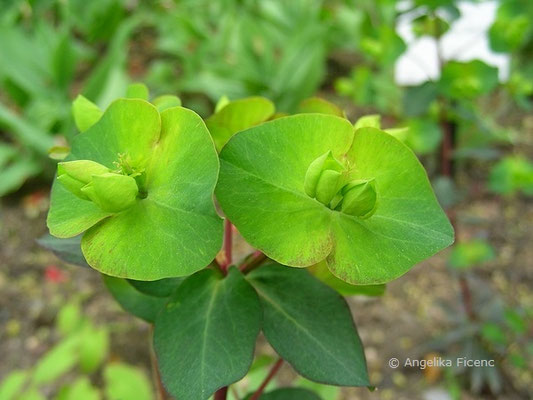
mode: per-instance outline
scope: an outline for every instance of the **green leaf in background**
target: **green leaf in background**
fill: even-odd
[[[481,328],[481,334],[484,339],[496,345],[506,345],[507,341],[505,333],[499,325],[495,323],[491,322],[485,322]]]
[[[481,95],[487,94],[497,86],[498,82],[498,69],[479,60],[474,60],[467,62],[451,61],[446,63],[442,70],[441,78],[438,83],[439,91],[444,95],[448,97],[460,100],[472,99]]]
[[[62,341],[58,344],[43,357],[41,358],[35,366],[32,376],[32,382],[36,385],[49,383],[54,381],[64,374],[71,370],[75,366],[78,361],[78,353],[80,338],[78,335],[73,335]]]
[[[128,399],[143,400],[153,400],[154,398],[152,385],[143,371],[137,368],[121,363],[113,363],[106,366],[104,372],[105,390],[106,400],[124,400]]]
[[[494,250],[490,244],[483,240],[478,239],[465,242],[458,243],[454,246],[449,260],[450,266],[456,269],[466,269],[492,260],[495,258],[495,254]]]
[[[81,370],[86,373],[93,373],[104,361],[108,355],[109,347],[109,333],[107,327],[93,327],[92,324],[87,324],[81,332],[79,355],[79,362]]]
[[[317,113],[333,115],[343,118],[345,114],[343,110],[333,103],[318,97],[314,97],[303,100],[298,106],[297,113]]]
[[[259,124],[267,120],[274,114],[275,110],[274,104],[267,99],[260,97],[250,97],[234,101],[231,101],[210,117],[206,121],[207,126],[212,136],[218,151],[220,151],[227,141],[236,133]]]
[[[501,160],[492,168],[489,179],[489,186],[490,190],[496,193],[506,195],[510,195],[518,191],[520,191],[529,196],[533,196],[533,163],[521,156],[510,156]]]
[[[376,284],[385,283],[403,274],[415,264],[453,243],[453,230],[432,191],[425,171],[410,149],[387,133],[371,128],[354,129],[348,121],[334,116],[314,114],[300,114],[268,122],[235,135],[221,152],[221,171],[216,194],[223,210],[248,242],[265,253],[268,257],[285,265],[303,267],[315,264],[325,259],[331,272],[338,277],[352,284]],[[303,188],[307,170],[312,162],[330,151],[336,160],[341,160],[346,169],[343,176],[346,181],[374,179],[377,195],[377,209],[371,217],[364,219],[334,210],[307,195]]]
[[[81,309],[78,300],[74,300],[61,307],[56,317],[56,328],[61,334],[65,336],[73,333],[78,330],[84,321],[81,313]]]
[[[81,251],[81,235],[80,235],[65,239],[60,239],[48,234],[46,234],[36,240],[38,244],[47,249],[52,251],[57,257],[66,262],[72,264],[84,267],[89,267]]]
[[[9,373],[2,381],[0,384],[0,399],[5,400],[17,400],[17,395],[24,387],[24,385],[28,378],[28,374],[26,371],[18,370],[14,370]]]
[[[301,388],[281,388],[262,394],[260,397],[261,400],[322,400],[322,398],[316,394],[309,390]],[[246,396],[244,400],[249,400],[253,393]]]
[[[506,53],[514,51],[521,47],[527,41],[528,37],[531,33],[531,29],[530,18],[533,13],[533,8],[529,2],[523,2],[519,0],[502,0],[498,9],[495,20],[488,33],[490,46],[493,51],[498,52]]]
[[[17,397],[17,400],[46,400],[46,397],[39,392],[38,389],[34,388],[30,388]]]
[[[371,114],[373,115],[366,115],[359,118],[354,125],[354,129],[356,130],[362,128],[368,127],[380,129],[381,127],[381,116],[376,114]]]
[[[412,119],[407,122],[407,128],[408,130],[405,142],[412,150],[418,154],[428,154],[434,152],[440,144],[442,139],[442,134],[439,125],[435,122],[429,119],[417,118],[419,119]]]
[[[149,99],[149,91],[147,87],[147,86],[142,83],[131,83],[133,84],[128,85],[126,92],[126,97],[129,98],[135,98],[144,100],[148,101]]]
[[[97,388],[91,385],[89,378],[85,376],[83,376],[76,379],[73,383],[63,387],[60,391],[59,395],[56,398],[56,400],[101,400],[101,395]]]
[[[154,322],[157,314],[163,307],[167,300],[166,298],[160,297],[150,296],[139,291],[130,284],[125,279],[102,275],[102,277],[106,286],[112,295],[124,310],[148,322]]]
[[[165,110],[160,114],[154,106],[144,100],[134,99],[122,99],[114,102],[95,125],[73,139],[71,154],[67,160],[89,160],[97,162],[112,170],[118,167],[125,175],[133,172],[141,194],[128,209],[117,213],[106,212],[92,202],[77,197],[56,180],[52,188],[51,205],[47,221],[51,235],[64,238],[75,236],[85,231],[81,244],[83,254],[90,266],[108,275],[143,280],[153,280],[190,274],[208,265],[222,245],[222,221],[214,209],[212,194],[217,179],[218,159],[209,133],[199,116],[192,111],[177,107]]]
[[[412,26],[413,32],[417,37],[428,36],[438,38],[444,34],[449,30],[449,26],[448,22],[441,18],[437,16],[429,15],[422,15],[416,18],[412,22]]]
[[[128,280],[128,283],[132,285],[136,289],[141,292],[150,296],[161,297],[169,297],[172,293],[183,280],[183,278],[167,278],[163,279],[154,281],[144,281]]]
[[[236,268],[231,268],[227,276],[223,278],[218,272],[208,269],[197,273],[188,278],[180,285],[156,320],[154,334],[154,344],[162,377],[166,387],[172,395],[182,400],[206,400],[218,389],[235,382],[244,377],[252,362],[256,337],[259,333],[261,317],[261,310],[257,294]]]
[[[385,292],[386,288],[386,284],[372,285],[352,285],[338,278],[331,273],[328,268],[326,262],[323,261],[308,268],[308,270],[311,274],[324,283],[334,289],[343,296],[353,296],[357,295],[372,296],[382,296]]]
[[[256,290],[263,306],[263,331],[268,341],[282,358],[291,364],[298,373],[312,381],[343,386],[365,386],[369,385],[363,348],[358,335],[348,306],[344,299],[332,289],[318,281],[305,271],[272,264],[253,271],[246,277]]]
[[[403,105],[403,111],[407,117],[415,117],[420,116],[426,113],[434,100],[437,98],[438,92],[438,88],[436,82],[426,82],[421,85],[412,87],[407,87],[404,92]]]
[[[103,111],[95,104],[82,95],[78,95],[73,102],[72,107],[72,112],[77,129],[81,132],[85,131],[99,121],[103,114]]]
[[[180,106],[182,105],[181,100],[177,96],[171,95],[162,95],[152,100],[152,104],[157,107],[158,111],[161,112],[167,109],[168,108]]]

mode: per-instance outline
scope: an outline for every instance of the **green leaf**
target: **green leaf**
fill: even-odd
[[[80,346],[80,367],[83,372],[88,373],[94,373],[107,357],[109,349],[109,333],[106,327],[100,327],[96,328],[88,324],[81,333]]]
[[[104,373],[106,400],[123,400],[127,399],[144,400],[154,400],[153,390],[150,381],[141,370],[122,363],[112,363],[105,368]]]
[[[345,117],[344,111],[334,104],[321,98],[315,97],[303,100],[299,105],[297,112],[300,113],[317,113],[333,115],[340,117]]]
[[[235,382],[244,377],[252,362],[255,341],[260,329],[261,309],[256,293],[236,268],[232,268],[224,279],[218,272],[207,269],[188,278],[180,285],[156,320],[154,334],[154,344],[162,377],[166,387],[172,395],[182,400],[206,400],[218,389]]]
[[[370,127],[380,129],[381,127],[381,116],[377,114],[374,114],[370,115],[366,115],[359,118],[354,125],[354,129],[356,130],[361,128]]]
[[[81,376],[74,381],[71,385],[65,387],[61,390],[59,395],[55,400],[100,400],[101,398],[100,394],[97,388],[91,385],[89,378],[85,376]]]
[[[273,102],[261,97],[250,97],[230,102],[205,121],[219,152],[232,135],[243,130],[259,124],[267,120],[274,114],[275,108]]]
[[[263,306],[263,331],[268,341],[282,358],[289,362],[299,374],[313,381],[342,386],[365,386],[369,385],[363,348],[356,330],[349,307],[343,298],[332,289],[317,280],[303,270],[273,264],[264,266],[251,272],[247,278],[256,290]]]
[[[56,320],[56,328],[61,334],[65,336],[70,334],[74,332],[82,325],[83,319],[78,301],[72,301],[72,302],[65,304],[60,310],[57,315]]]
[[[496,193],[506,195],[510,195],[518,191],[520,191],[529,196],[533,196],[533,163],[521,156],[510,156],[501,160],[492,168],[489,179],[489,186],[490,190]]]
[[[482,240],[470,240],[472,241],[458,243],[454,246],[449,260],[450,266],[456,269],[465,269],[493,260],[495,257],[494,249],[486,242]]]
[[[128,280],[129,283],[137,290],[141,292],[150,296],[161,297],[169,297],[172,293],[183,280],[183,278],[167,278],[163,279],[154,281],[144,281]]]
[[[74,138],[69,160],[91,160],[114,170],[118,164],[122,174],[131,170],[139,187],[139,195],[130,207],[121,212],[105,212],[93,202],[78,198],[56,181],[53,186],[47,223],[52,235],[63,238],[75,236],[85,231],[81,244],[83,253],[89,265],[107,275],[142,280],[151,280],[188,275],[206,266],[215,256],[222,244],[222,221],[215,211],[212,195],[218,172],[218,159],[209,133],[199,116],[192,111],[177,107],[165,110],[160,115],[154,106],[145,101],[137,99],[122,99],[114,102],[94,126]]]
[[[86,98],[82,95],[78,95],[74,101],[72,105],[72,112],[77,129],[81,132],[83,132],[87,130],[97,122],[99,121],[103,114],[103,111],[95,104]]]
[[[148,322],[154,322],[157,314],[163,307],[167,300],[166,298],[150,296],[143,293],[137,290],[131,285],[126,280],[105,275],[101,275],[106,286],[116,300],[124,310]]]
[[[479,60],[474,60],[467,62],[451,61],[445,64],[438,84],[439,90],[442,94],[448,97],[460,100],[471,99],[481,95],[487,94],[497,86],[498,82],[498,68],[490,66]]]
[[[57,257],[66,262],[72,264],[84,267],[89,267],[83,256],[81,249],[81,235],[65,239],[60,239],[48,234],[45,234],[37,240],[38,244],[47,249],[52,251]]]
[[[426,82],[421,85],[407,88],[404,93],[403,104],[404,112],[407,117],[416,117],[425,114],[428,110],[433,101],[437,98],[438,92],[437,84],[433,82]]]
[[[303,267],[312,265],[326,259],[331,273],[352,284],[381,284],[396,278],[406,272],[415,264],[453,243],[453,230],[433,193],[425,171],[410,149],[387,133],[371,128],[354,129],[347,120],[332,116],[315,114],[301,114],[271,121],[238,134],[231,139],[220,154],[221,170],[216,195],[225,213],[248,242],[265,253],[268,257],[285,265]],[[346,169],[343,173],[345,181],[374,179],[377,195],[377,209],[371,217],[363,219],[332,209],[307,195],[304,189],[305,174],[310,164],[330,150],[334,158],[342,161]]]
[[[412,119],[408,121],[408,127],[407,137],[405,143],[418,154],[428,154],[434,152],[440,144],[442,139],[442,134],[439,125],[430,119]]]
[[[308,268],[309,272],[318,279],[335,290],[343,296],[353,296],[357,295],[370,296],[382,296],[385,292],[386,288],[386,284],[372,285],[352,285],[338,278],[331,273],[328,268],[326,262],[321,262]]]
[[[14,400],[17,398],[15,396],[22,390],[26,381],[28,377],[28,372],[20,370],[16,370],[9,373],[3,380],[0,385],[0,399],[5,400]]]
[[[147,87],[142,83],[132,83],[127,87],[126,96],[128,98],[135,98],[144,100],[148,101],[149,97],[149,91]]]
[[[67,338],[58,344],[41,358],[36,365],[32,377],[32,382],[37,385],[53,382],[60,377],[65,374],[75,366],[78,360],[78,353],[80,338],[78,335],[74,335]]]
[[[262,400],[321,400],[321,397],[309,390],[300,388],[282,388],[266,393],[262,394],[260,398]],[[250,399],[250,397],[254,394],[252,393],[246,396],[244,400]]]
[[[174,107],[181,106],[181,100],[177,96],[171,95],[163,95],[154,99],[152,102],[157,108],[159,112],[161,112],[169,108]]]

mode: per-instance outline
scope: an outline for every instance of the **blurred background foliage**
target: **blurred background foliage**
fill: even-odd
[[[221,114],[213,115],[216,106],[245,97],[264,96],[273,101],[277,113],[305,112],[313,101],[305,100],[315,95],[336,102],[353,122],[364,115],[382,115],[372,120],[406,143],[421,157],[440,200],[456,226],[458,242],[445,261],[464,312],[443,303],[436,313],[448,328],[421,346],[427,354],[466,354],[479,357],[498,357],[498,371],[445,371],[441,377],[450,398],[460,398],[464,390],[483,395],[525,398],[533,386],[531,379],[533,345],[531,341],[533,304],[521,300],[513,302],[501,296],[488,281],[485,267],[517,264],[520,270],[532,270],[531,258],[509,259],[509,248],[490,244],[495,237],[505,241],[498,225],[479,230],[490,216],[510,230],[509,218],[531,225],[531,197],[533,193],[532,133],[533,129],[533,2],[529,0],[223,0],[3,0],[0,8],[0,195],[16,201],[22,197],[24,213],[32,219],[46,210],[46,195],[41,192],[52,180],[58,156],[68,148],[68,141],[77,133],[70,102],[80,93],[103,109],[114,99],[125,95],[131,82],[145,81],[153,96],[171,93],[179,96],[184,105],[195,110],[214,128]],[[83,361],[78,350],[88,335],[107,349],[107,328],[97,328],[79,316],[79,310],[61,309],[57,319],[58,343],[33,370],[17,371],[5,379],[3,387],[32,382],[30,395],[50,380],[62,379],[79,362],[81,366],[71,385],[62,386],[57,399],[83,398],[75,394],[87,391],[89,400],[101,396],[87,377],[89,373],[108,391],[116,377],[137,372],[107,362],[107,350],[98,361]],[[462,17],[466,6],[493,4],[495,15],[483,37],[492,53],[506,56],[507,72],[482,59],[448,56],[445,42]],[[414,40],[432,42],[432,51],[422,58],[435,59],[436,73],[417,83],[402,83],[398,76],[399,59],[407,56]],[[63,366],[52,378],[39,379],[39,365],[47,362]],[[481,200],[485,208],[474,217],[464,217],[464,209]],[[253,366],[259,378],[269,363],[260,357]],[[521,236],[508,235],[521,247],[531,231],[523,228]],[[400,34],[398,24],[407,21],[413,41]],[[341,396],[341,392],[322,387],[326,399]],[[392,375],[392,381],[400,391],[403,378]],[[492,203],[505,212],[500,221],[499,211],[490,213]],[[523,279],[531,285],[532,276],[524,272]],[[96,366],[89,371],[83,365],[88,362]],[[482,46],[483,41],[469,43],[463,45]],[[495,285],[514,291],[500,281]],[[69,312],[75,322],[65,322]]]

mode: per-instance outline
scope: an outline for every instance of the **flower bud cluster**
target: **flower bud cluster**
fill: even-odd
[[[377,194],[374,179],[364,179],[347,181],[345,172],[345,168],[333,155],[331,151],[328,152],[314,160],[309,166],[306,173],[304,183],[304,190],[307,195],[315,199],[330,208],[347,214],[361,218],[368,218],[375,212],[377,205]]]
[[[65,188],[78,197],[82,199],[91,201],[104,211],[114,213],[122,211],[132,206],[135,202],[139,193],[138,185],[134,177],[111,171],[110,169],[96,162],[88,160],[78,160],[76,161],[62,162],[58,164],[58,174],[57,179]]]

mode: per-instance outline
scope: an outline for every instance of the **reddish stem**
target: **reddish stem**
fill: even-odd
[[[224,259],[225,257],[224,263],[221,263],[221,269],[225,275],[228,269],[232,262],[232,232],[233,226],[229,219],[226,219],[224,229]]]
[[[268,374],[255,393],[251,396],[249,400],[258,400],[262,394],[268,384],[279,370],[281,367],[283,363],[283,359],[281,357],[273,366]]]
[[[220,389],[215,393],[214,400],[226,400],[228,389],[228,387],[226,386]]]
[[[244,274],[245,274],[258,267],[267,259],[266,255],[261,252],[262,251],[255,250],[250,256],[245,259],[243,263],[239,266],[240,271]]]

